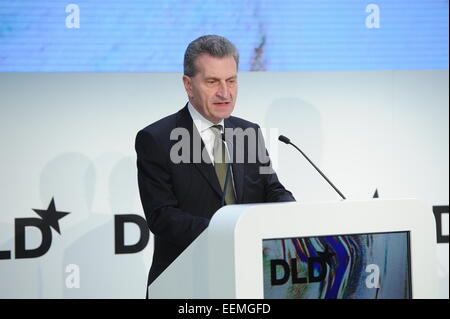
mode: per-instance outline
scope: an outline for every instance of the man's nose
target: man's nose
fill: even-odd
[[[216,93],[217,96],[223,99],[228,99],[229,97],[230,91],[226,82],[224,81],[219,83],[219,87]]]

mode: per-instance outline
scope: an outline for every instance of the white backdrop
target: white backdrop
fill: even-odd
[[[1,73],[0,81],[0,298],[140,298],[145,296],[147,276],[152,254],[152,237],[143,250],[127,254],[115,254],[115,216],[129,214],[143,216],[136,180],[134,138],[137,131],[150,123],[179,110],[187,102],[179,73],[38,74],[34,73]],[[349,199],[367,199],[372,197],[377,189],[380,198],[418,197],[428,205],[432,215],[434,206],[446,206],[442,215],[440,233],[448,239],[436,245],[439,259],[440,297],[449,298],[448,214],[449,196],[449,111],[448,70],[435,71],[266,72],[240,73],[239,95],[234,115],[256,122],[267,129],[267,145],[280,179],[294,194],[298,201],[309,202],[338,199],[337,195],[295,150],[276,141],[277,134],[285,134],[308,155]],[[16,227],[22,218],[40,218],[32,209],[47,210],[53,197],[57,211],[71,213],[59,220],[60,235],[52,228],[51,245],[46,253],[33,258],[20,258],[20,238],[25,238],[25,249],[33,250],[46,240],[36,227],[25,227],[25,235]],[[137,224],[127,223],[124,228],[126,245],[132,245],[144,237]]]

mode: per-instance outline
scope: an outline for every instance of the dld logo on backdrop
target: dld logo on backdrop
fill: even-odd
[[[52,239],[52,233],[51,228],[61,235],[59,224],[59,220],[69,214],[69,212],[58,211],[55,206],[54,197],[46,210],[36,209],[32,210],[42,218],[16,218],[14,225],[15,259],[37,258],[46,254],[51,247]],[[136,253],[144,250],[147,245],[149,240],[150,232],[145,219],[139,215],[133,214],[119,214],[114,216],[114,226],[115,254],[127,254]],[[442,224],[443,214],[449,214],[449,205],[444,206],[433,206],[433,212],[436,220],[437,238],[437,243],[449,243],[449,235],[443,233]],[[40,231],[42,238],[41,242],[38,247],[30,249],[26,247],[26,228],[33,227]],[[135,244],[125,244],[125,224],[133,224],[139,228],[139,238]],[[0,251],[0,260],[11,259],[11,251]],[[310,260],[311,265],[317,263],[324,267],[324,260]],[[316,278],[314,274],[310,273],[310,281],[321,281],[320,275]],[[280,281],[283,282],[286,278],[275,279],[276,282]],[[280,264],[283,268],[288,269],[289,265]]]
[[[41,218],[16,218],[14,226],[15,256],[16,259],[35,258],[42,256],[50,249],[52,240],[52,233],[51,228],[52,228],[61,235],[59,224],[59,220],[69,214],[69,212],[56,211],[54,198],[52,198],[47,210],[33,209],[34,212],[38,214]],[[33,227],[39,230],[42,236],[41,244],[37,248],[29,249],[26,248],[26,227]],[[11,259],[11,251],[0,251],[0,259]]]
[[[46,210],[36,209],[32,210],[41,217],[39,218],[16,218],[14,224],[14,229],[15,259],[37,258],[46,254],[51,247],[52,239],[52,228],[61,235],[59,220],[71,213],[56,210],[54,198],[52,198],[51,202]],[[115,250],[115,254],[125,254],[136,253],[143,250],[148,243],[150,233],[145,219],[138,215],[130,214],[114,215]],[[137,226],[139,230],[139,238],[135,244],[125,244],[125,224],[133,224]],[[26,247],[26,243],[27,231],[25,230],[33,228],[41,233],[41,240],[38,246],[34,248]],[[11,251],[0,251],[0,260],[6,260],[11,259]]]
[[[121,215],[115,215],[114,225],[115,227],[115,254],[123,254],[136,253],[143,250],[146,246],[149,240],[150,232],[146,220],[142,217],[138,215],[128,214]],[[139,229],[140,236],[138,240],[135,244],[129,245],[125,245],[125,224],[135,224]]]
[[[437,244],[438,243],[449,243],[449,237],[448,230],[444,230],[443,228],[443,224],[444,214],[448,215],[447,216],[447,227],[448,225],[449,206],[448,205],[446,206],[433,206],[433,212],[435,217],[436,223]],[[446,235],[444,232],[447,231]]]

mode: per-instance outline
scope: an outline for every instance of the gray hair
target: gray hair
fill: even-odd
[[[235,60],[237,68],[238,67],[239,61],[239,54],[236,48],[232,42],[225,38],[217,35],[206,35],[198,38],[190,43],[187,48],[185,52],[184,59],[184,75],[191,77],[195,76],[198,71],[196,67],[195,62],[198,57],[203,54],[208,54],[214,57],[221,58],[232,56]]]

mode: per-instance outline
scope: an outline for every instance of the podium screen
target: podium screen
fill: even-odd
[[[401,232],[358,234],[272,239],[263,239],[264,297],[268,299],[274,298],[279,299],[379,299],[387,298],[392,299],[411,299],[410,254],[409,231]]]

